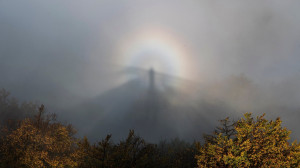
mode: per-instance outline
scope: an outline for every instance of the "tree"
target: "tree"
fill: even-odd
[[[124,141],[122,141],[114,147],[114,151],[113,155],[114,163],[115,165],[111,167],[128,168],[141,167],[145,168],[150,167],[158,167],[154,165],[157,163],[155,161],[156,153],[156,145],[146,143],[145,140],[135,134],[133,130],[130,130],[127,139]]]
[[[0,162],[4,167],[33,167],[37,168],[42,167],[75,167],[78,165],[77,161],[80,156],[78,153],[76,146],[76,141],[73,137],[75,132],[71,125],[67,126],[63,125],[55,120],[55,115],[48,115],[46,116],[43,114],[44,110],[43,104],[39,109],[39,113],[33,119],[27,118],[21,121],[16,129],[11,131],[9,130],[3,130],[8,131],[6,136],[2,137],[1,152],[4,156]]]
[[[196,143],[192,144],[189,143],[179,139],[180,138],[175,138],[175,139],[168,141],[161,141],[158,145],[158,160],[159,164],[158,168],[174,168],[191,167],[191,168],[196,166],[196,161],[195,156],[197,153]]]
[[[226,118],[222,120],[219,120],[221,126],[217,126],[213,134],[212,135],[208,134],[204,134],[203,136],[205,141],[208,142],[212,143],[216,143],[216,137],[220,134],[229,138],[230,138],[236,134],[235,127],[234,127],[236,123],[232,121],[229,120],[229,117]]]
[[[112,165],[114,161],[112,157],[114,146],[110,140],[111,139],[111,135],[107,135],[106,138],[96,144],[92,145],[91,145],[86,137],[84,137],[84,139],[79,142],[79,150],[81,153],[81,161],[79,167],[84,168],[104,168],[113,167]]]
[[[223,133],[216,133],[213,137],[214,141],[206,140],[204,145],[199,147],[199,155],[196,156],[198,167],[299,167],[300,159],[300,144],[296,142],[290,143],[288,142],[290,133],[291,132],[281,126],[282,121],[278,118],[274,121],[269,121],[264,118],[264,115],[260,116],[255,120],[251,115],[251,113],[246,113],[242,119],[236,122],[234,126],[235,133],[232,138]]]
[[[111,134],[108,134],[105,139],[98,143],[98,146],[95,147],[95,151],[96,151],[99,156],[100,154],[100,163],[102,168],[109,167],[111,167],[113,160],[111,156],[113,152],[113,146],[111,140],[110,142],[111,136]]]
[[[82,154],[80,154],[82,159],[79,167],[98,168],[116,168],[114,167],[123,168],[128,168],[141,167],[145,168],[149,167],[157,167],[158,163],[157,164],[158,159],[156,153],[156,145],[146,143],[143,139],[136,135],[133,130],[130,130],[128,136],[126,140],[122,141],[118,144],[114,144],[111,140],[111,134],[107,135],[106,138],[97,143],[91,146],[86,137],[79,142],[79,149]]]
[[[9,129],[15,129],[18,123],[18,120],[21,120],[25,118],[33,117],[34,113],[35,115],[37,111],[37,105],[31,102],[23,102],[20,104],[17,99],[13,98],[10,97],[10,93],[4,89],[1,89],[0,92],[0,127],[6,126]]]
[[[96,158],[94,153],[95,145],[91,145],[86,136],[84,136],[84,138],[80,141],[78,142],[79,152],[80,153],[79,155],[81,156],[79,162],[79,166],[77,167],[84,168],[93,168],[100,167],[99,160]]]

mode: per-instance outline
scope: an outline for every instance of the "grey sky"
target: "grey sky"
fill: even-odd
[[[64,1],[56,0],[46,1],[32,0],[26,1],[18,0],[14,1],[2,0],[0,6],[0,87],[9,90],[16,97],[22,100],[38,100],[58,109],[64,106],[72,106],[84,99],[94,97],[109,89],[113,88],[126,81],[126,76],[120,72],[126,65],[117,53],[121,41],[130,41],[132,36],[141,29],[154,27],[159,28],[174,35],[180,39],[180,44],[189,50],[189,61],[195,65],[191,71],[183,77],[207,86],[206,90],[217,90],[211,86],[222,88],[210,95],[224,100],[241,111],[246,110],[246,107],[255,106],[260,110],[269,108],[275,105],[292,112],[286,114],[290,117],[282,117],[287,121],[291,119],[290,125],[295,128],[299,127],[295,118],[299,118],[300,87],[300,55],[300,20],[299,1],[267,1],[252,0],[248,1],[220,1],[210,0],[170,1],[74,1],[68,0]],[[227,93],[225,87],[226,83],[232,76],[245,75],[257,90],[253,91],[247,88],[251,95],[247,94],[243,95],[248,99],[238,101],[230,96],[232,92]],[[284,116],[285,112],[277,114]]]

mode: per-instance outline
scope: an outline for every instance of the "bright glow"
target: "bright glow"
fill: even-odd
[[[160,29],[151,28],[151,29],[148,28],[129,36],[121,41],[118,55],[120,56],[121,64],[126,64],[123,66],[134,67],[138,67],[146,69],[152,68],[156,71],[180,77],[187,77],[190,69],[192,69],[191,63],[188,62],[189,54],[186,49],[184,43],[177,37],[167,31]]]

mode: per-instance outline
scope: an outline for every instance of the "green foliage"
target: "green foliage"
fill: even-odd
[[[243,118],[234,124],[235,135],[231,139],[229,135],[223,132],[216,133],[208,140],[206,140],[205,144],[199,147],[200,154],[196,156],[198,165],[198,167],[299,167],[300,159],[300,144],[296,142],[290,143],[288,142],[290,133],[287,129],[281,127],[281,121],[278,117],[275,121],[269,121],[264,118],[264,115],[258,117],[255,121],[250,113],[246,113]],[[224,127],[226,124],[222,123]],[[225,128],[221,130],[226,130]]]

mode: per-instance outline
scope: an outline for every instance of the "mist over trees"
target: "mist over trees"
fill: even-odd
[[[2,88],[0,98],[1,102],[0,106],[1,114],[14,114],[2,118],[0,138],[0,167],[36,167],[78,167],[87,168],[100,167],[111,168],[116,167],[125,168],[154,167],[163,168],[172,167],[176,168],[209,167],[281,167],[299,167],[300,163],[300,145],[297,141],[289,142],[291,132],[281,126],[282,121],[278,118],[275,120],[266,120],[264,115],[258,116],[255,120],[250,113],[246,113],[244,117],[234,122],[228,118],[220,121],[220,126],[216,127],[214,132],[203,135],[204,141],[198,139],[191,143],[177,138],[173,139],[162,140],[156,143],[150,143],[137,134],[134,130],[129,130],[128,136],[121,140],[116,142],[112,140],[113,135],[109,134],[103,139],[99,138],[95,143],[89,141],[88,137],[77,137],[75,128],[69,124],[64,124],[56,119],[56,114],[46,113],[44,105],[37,105],[30,103],[24,103],[20,106],[15,99],[10,98],[8,92]]]
[[[108,116],[112,117],[111,111],[120,111],[114,107],[114,102],[128,110],[125,101],[133,102],[125,98],[136,96],[126,92],[122,92],[123,102],[118,100],[110,101],[107,99],[118,96],[105,95],[114,91],[124,84],[131,81],[134,71],[124,70],[127,66],[137,66],[149,70],[152,59],[143,60],[144,56],[154,54],[153,62],[160,62],[163,67],[171,66],[180,71],[187,71],[181,77],[186,78],[198,84],[196,86],[188,84],[184,87],[197,89],[179,91],[174,87],[163,94],[162,98],[167,97],[167,102],[171,102],[165,109],[177,114],[171,119],[170,125],[198,125],[197,118],[199,111],[221,111],[210,117],[207,113],[201,114],[205,121],[210,121],[212,126],[202,131],[212,131],[217,120],[230,116],[237,118],[247,111],[260,116],[264,111],[270,119],[281,115],[285,125],[293,131],[290,137],[295,138],[300,136],[298,120],[299,116],[299,83],[299,36],[300,23],[298,6],[300,2],[275,0],[275,2],[264,1],[258,3],[254,1],[245,2],[183,1],[151,1],[111,2],[101,1],[81,2],[52,0],[47,2],[37,1],[30,2],[24,1],[1,1],[0,8],[0,38],[0,77],[0,86],[9,90],[20,100],[43,102],[50,111],[55,111],[61,120],[73,123],[78,127],[78,133],[82,135],[88,132],[97,133],[93,126],[85,127],[86,123],[97,125],[98,121],[90,121]],[[122,51],[126,47],[140,49],[138,44],[153,38],[158,39],[158,45],[162,43],[164,54],[157,51],[142,51],[140,56]],[[170,136],[191,137],[197,130],[186,132],[194,127],[186,129],[179,127],[165,130]],[[171,57],[167,62],[163,61],[167,53],[178,54],[187,65],[177,67],[178,57]],[[126,136],[126,131],[114,132],[115,138]],[[113,130],[119,126],[101,122],[100,127],[107,125]],[[161,72],[176,76],[177,71],[165,70]],[[179,46],[184,48],[182,55],[174,51]],[[94,105],[93,100],[97,104],[102,104],[99,109],[93,110]],[[82,121],[82,116],[87,113],[86,117],[91,116],[86,121]],[[129,122],[124,130],[133,129]],[[182,110],[189,111],[189,115],[181,114]],[[179,124],[175,124],[177,119],[185,119]],[[110,130],[101,135],[103,139]],[[171,40],[165,39],[165,35],[170,36]],[[143,62],[135,62],[136,57]],[[133,85],[138,92],[139,86]],[[153,66],[155,72],[160,69]],[[87,106],[91,106],[89,110],[85,110]],[[173,46],[173,41],[179,45]],[[157,77],[155,82],[161,82]],[[152,139],[159,140],[159,136]],[[95,100],[104,100],[100,103]],[[84,122],[81,126],[79,121]],[[141,64],[146,62],[147,66]]]
[[[13,128],[15,127],[17,123],[16,122],[17,120],[21,120],[25,118],[31,117],[36,113],[37,109],[37,105],[31,102],[24,102],[20,103],[17,99],[10,96],[10,92],[2,88],[0,91],[0,116],[1,116],[0,120],[0,124],[1,126],[5,125]]]
[[[300,1],[262,0],[240,1],[189,0],[185,1],[179,0],[148,1],[134,0],[127,1],[119,0],[110,1],[92,0],[84,1],[62,0],[0,0],[0,167],[110,167],[114,168],[143,167],[299,167],[300,105],[300,56],[300,9]]]

